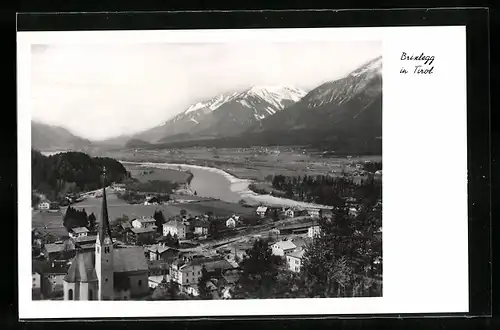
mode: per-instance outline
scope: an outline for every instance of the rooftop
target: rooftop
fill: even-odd
[[[114,249],[114,254],[113,265],[115,273],[118,272],[146,271],[148,270],[148,264],[144,252],[143,248],[139,247],[131,247],[127,248]]]
[[[97,240],[97,236],[95,235],[91,235],[93,236],[85,236],[81,237],[73,238],[73,241],[76,243],[83,243],[94,242]]]
[[[305,252],[305,250],[301,249],[297,251],[295,251],[289,254],[289,256],[301,259],[303,256]]]
[[[267,211],[268,207],[264,206],[260,206],[257,208],[257,212],[263,212]]]
[[[143,217],[139,218],[133,219],[138,221],[140,221],[138,222],[145,223],[156,222],[156,220],[152,217]]]
[[[155,226],[151,227],[143,228],[130,228],[130,230],[136,234],[140,234],[145,233],[155,232]]]
[[[285,250],[294,249],[297,247],[295,244],[290,241],[280,241],[274,244],[274,245],[281,249]]]
[[[71,265],[65,278],[66,282],[74,283],[75,282],[92,282],[98,280],[94,265],[94,257],[92,252],[85,252],[83,253],[78,253],[72,261]]]
[[[71,229],[72,232],[77,234],[82,233],[87,233],[90,231],[87,228],[83,227],[76,227]]]
[[[51,244],[45,244],[45,248],[48,254],[66,251],[72,251],[75,249],[74,245],[70,243],[65,243],[55,244],[49,243]],[[66,241],[69,242],[71,241]]]

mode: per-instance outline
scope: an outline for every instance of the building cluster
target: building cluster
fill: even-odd
[[[91,233],[87,228],[77,227],[70,230],[68,240],[45,244],[42,249],[41,258],[33,258],[33,299],[48,298],[70,300],[120,300],[141,299],[157,288],[172,282],[177,283],[181,293],[193,296],[199,296],[199,281],[205,271],[209,279],[206,283],[206,289],[214,299],[231,299],[231,291],[239,277],[240,271],[238,262],[243,256],[235,251],[224,251],[213,248],[202,249],[194,240],[206,238],[211,235],[213,230],[232,233],[278,216],[282,219],[293,219],[283,225],[272,224],[268,227],[270,236],[276,235],[277,239],[270,243],[271,253],[284,259],[287,271],[300,272],[302,267],[306,244],[322,234],[315,218],[333,217],[331,209],[292,207],[258,206],[253,217],[243,217],[236,214],[223,218],[217,218],[207,215],[192,217],[186,214],[169,218],[166,223],[160,224],[154,217],[140,217],[121,223],[119,241],[114,236],[108,217],[106,191],[104,187],[101,192],[95,193],[102,197],[102,209],[97,233]],[[355,201],[350,201],[350,212],[357,212]],[[35,244],[42,246],[37,235],[33,235]],[[114,190],[125,188],[119,185],[113,185]],[[156,203],[155,199],[148,199],[148,203]]]

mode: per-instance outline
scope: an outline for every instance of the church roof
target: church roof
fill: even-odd
[[[74,258],[71,265],[68,270],[67,274],[64,279],[67,282],[73,283],[76,282],[88,282],[97,281],[97,275],[95,271],[93,254],[90,252],[85,252],[81,253],[79,252]]]
[[[148,264],[144,253],[144,249],[140,247],[131,247],[129,248],[120,248],[114,249],[113,254],[114,255],[113,264],[114,272],[122,273],[123,272],[144,271],[148,271]]]

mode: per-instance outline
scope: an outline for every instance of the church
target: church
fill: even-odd
[[[73,259],[63,282],[64,300],[128,300],[137,296],[142,296],[148,293],[148,264],[142,247],[114,248],[108,216],[106,192],[104,181],[103,183],[102,208],[97,237],[94,251],[78,251]]]

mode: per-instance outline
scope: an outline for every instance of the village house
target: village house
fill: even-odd
[[[63,295],[63,280],[65,275],[68,268],[68,262],[65,260],[55,260],[50,262],[45,261],[33,263],[33,268],[32,272],[40,274],[40,281],[39,285],[41,294],[45,297],[58,297]],[[37,279],[35,277],[34,285]]]
[[[226,222],[226,227],[231,228],[235,228],[240,222],[240,217],[235,215],[234,215],[227,219]]]
[[[321,215],[321,211],[322,213],[321,209],[315,208],[311,208],[313,209],[308,209],[307,211],[308,215],[315,218],[319,218]]]
[[[273,244],[271,248],[273,256],[274,255],[283,257],[294,251],[297,247],[293,242],[287,240],[285,241],[280,241]]]
[[[122,183],[117,183],[113,184],[112,188],[117,192],[125,192],[126,190],[126,185]]]
[[[36,271],[32,271],[32,298],[35,300],[37,300],[41,298],[41,274]]]
[[[291,271],[296,272],[300,272],[303,257],[305,252],[304,249],[299,249],[297,250],[292,252],[286,256],[287,266],[287,268]]]
[[[308,228],[308,232],[307,236],[310,238],[313,238],[319,236],[321,232],[321,230],[320,226],[316,225],[315,225]]]
[[[209,223],[206,221],[201,220],[199,219],[195,219],[195,220],[191,222],[191,226],[193,229],[193,233],[196,235],[203,236],[208,234]]]
[[[145,251],[148,255],[148,259],[152,261],[158,260],[162,260],[171,262],[177,258],[179,254],[179,250],[167,246],[163,243],[159,243],[154,245],[146,247],[145,246]]]
[[[154,289],[160,285],[165,279],[165,276],[163,275],[155,275],[151,276],[151,274],[148,278],[148,284],[149,288]]]
[[[42,201],[44,202],[40,202],[37,206],[38,209],[41,210],[49,210],[50,208],[50,203],[46,201]]]
[[[187,288],[192,284],[197,284],[201,276],[202,264],[202,260],[198,259],[194,259],[190,261],[186,261],[179,259],[172,263],[169,275],[171,280],[172,280],[180,285],[181,291],[186,292]]]
[[[285,216],[288,218],[292,218],[306,215],[308,213],[304,210],[299,208],[291,207],[293,208],[288,208],[285,212]]]
[[[73,238],[72,241],[74,242],[75,248],[81,251],[92,251],[95,249],[95,245],[97,237],[96,235],[91,235],[93,236],[84,236]]]
[[[158,198],[154,196],[149,196],[151,197],[146,197],[146,199],[144,203],[144,205],[158,205],[160,202]]]
[[[50,261],[57,259],[63,259],[67,260],[71,258],[75,255],[75,246],[71,239],[64,242],[60,241],[53,243],[45,244],[43,250],[45,257]]]
[[[131,224],[133,228],[148,228],[152,227],[153,228],[156,230],[157,226],[156,225],[156,220],[152,217],[140,217],[142,218],[137,218],[132,221]]]
[[[74,227],[76,228],[71,228],[69,232],[69,236],[72,238],[75,238],[84,237],[88,235],[89,231],[86,227]]]
[[[256,212],[260,217],[264,217],[268,214],[269,208],[265,206],[259,206],[256,211]]]
[[[231,299],[232,297],[231,292],[234,287],[236,284],[240,276],[240,271],[236,269],[233,269],[225,271],[221,279],[221,286],[220,284],[222,296],[220,297],[223,299]]]
[[[129,230],[125,233],[126,239],[126,241],[135,244],[139,244],[149,242],[154,242],[156,234],[156,227],[138,228],[133,227],[128,229]]]
[[[142,247],[115,248],[112,237],[109,223],[105,188],[103,188],[102,213],[94,252],[78,252],[73,259],[69,268],[63,279],[64,300],[128,300],[132,297],[147,294],[149,289],[148,284],[148,265]]]
[[[189,228],[186,223],[184,223],[181,221],[174,220],[167,221],[169,222],[163,224],[163,236],[167,236],[170,232],[171,237],[176,235],[180,239],[186,239],[186,236],[188,232],[190,232]]]

